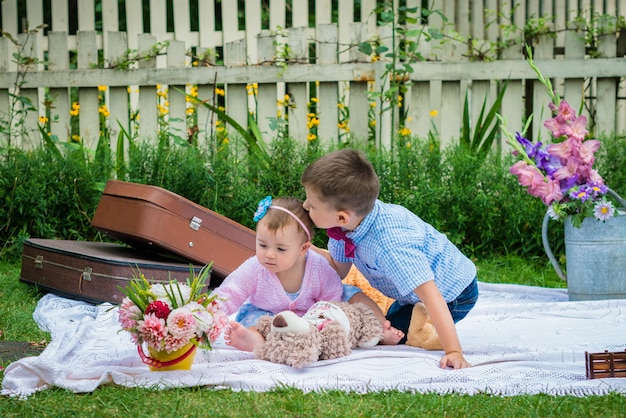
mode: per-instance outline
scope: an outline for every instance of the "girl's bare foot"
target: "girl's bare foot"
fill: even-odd
[[[225,341],[227,345],[231,346],[243,351],[252,352],[257,345],[265,343],[262,335],[253,329],[247,328],[241,324],[235,321],[231,321],[229,325],[231,326],[225,330]]]
[[[390,320],[386,320],[383,324],[383,337],[379,343],[381,345],[397,345],[404,336],[404,332],[391,326]]]

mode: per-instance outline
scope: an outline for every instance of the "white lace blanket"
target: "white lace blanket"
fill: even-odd
[[[214,352],[199,351],[191,371],[150,372],[140,359],[126,332],[118,332],[117,310],[106,304],[97,306],[62,298],[49,294],[41,299],[33,316],[41,328],[51,333],[51,343],[39,356],[24,358],[7,366],[2,384],[2,395],[24,397],[53,385],[77,392],[89,392],[104,384],[112,382],[124,386],[170,387],[203,386],[251,391],[267,391],[282,385],[299,388],[304,391],[341,390],[360,393],[395,389],[423,393],[489,393],[499,395],[535,394],[568,395],[580,396],[613,392],[626,393],[626,378],[586,379],[585,352],[620,351],[626,349],[626,300],[568,302],[566,291],[514,285],[497,285],[480,283],[481,298],[475,308],[457,327],[466,357],[474,367],[460,370],[442,370],[437,366],[442,352],[429,352],[406,346],[384,347],[357,350],[347,357],[315,363],[309,367],[297,370],[290,367],[254,359],[251,354],[232,349],[219,341]]]

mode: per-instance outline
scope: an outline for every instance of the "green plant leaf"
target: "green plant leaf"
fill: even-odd
[[[41,134],[44,141],[44,144],[47,150],[51,152],[57,159],[61,159],[62,157],[60,150],[57,148],[56,144],[52,139],[49,133],[39,124],[38,123],[38,128]]]
[[[194,102],[206,107],[220,116],[227,123],[232,126],[245,141],[249,152],[253,155],[258,158],[265,168],[270,167],[270,158],[268,153],[264,146],[262,135],[256,123],[249,113],[248,116],[249,131],[244,128],[237,122],[216,106],[210,104],[177,88],[177,90]]]

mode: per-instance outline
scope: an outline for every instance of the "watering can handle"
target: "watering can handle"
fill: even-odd
[[[542,241],[544,249],[554,269],[559,277],[563,280],[567,282],[567,276],[562,270],[551,249],[549,245],[548,238],[548,224],[550,217],[547,211],[543,218],[542,227]],[[608,187],[607,193],[616,199],[622,207],[626,208],[626,201],[620,196]]]

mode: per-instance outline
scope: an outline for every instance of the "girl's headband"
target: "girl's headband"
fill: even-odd
[[[254,216],[253,221],[257,222],[262,219],[265,215],[268,209],[277,209],[282,211],[286,213],[296,220],[305,232],[307,236],[309,241],[311,240],[311,235],[309,230],[304,223],[299,217],[289,210],[283,207],[279,206],[272,205],[272,196],[268,196],[260,201]]]

